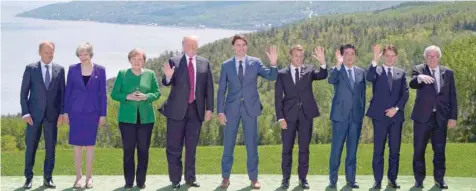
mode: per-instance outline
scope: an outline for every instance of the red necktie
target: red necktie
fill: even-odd
[[[194,89],[195,83],[194,85],[195,78],[194,69],[192,59],[193,61],[193,58],[189,58],[188,71],[189,76],[190,88],[189,98],[188,102],[191,103],[194,101]]]

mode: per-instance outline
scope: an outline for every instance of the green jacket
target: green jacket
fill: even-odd
[[[153,107],[152,102],[158,99],[161,95],[159,90],[157,78],[154,71],[148,69],[144,69],[143,73],[138,76],[133,73],[131,69],[122,69],[118,74],[113,87],[111,94],[112,99],[120,102],[118,116],[118,121],[121,122],[137,124],[137,111],[139,111],[140,118],[141,124],[151,123],[155,123],[155,112]],[[147,100],[143,101],[132,101],[126,99],[127,95],[138,90],[147,96]]]

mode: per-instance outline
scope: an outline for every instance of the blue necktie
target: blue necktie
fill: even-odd
[[[45,65],[46,68],[45,81],[44,81],[46,89],[50,88],[49,87],[50,81],[51,80],[50,77],[49,69],[49,65]]]
[[[354,88],[354,84],[355,82],[353,78],[352,71],[351,69],[348,69],[348,75],[351,87],[352,90]]]

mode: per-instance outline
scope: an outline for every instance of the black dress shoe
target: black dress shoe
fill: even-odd
[[[375,189],[381,189],[381,182],[375,182],[372,188]]]
[[[310,187],[307,180],[305,179],[301,180],[300,179],[299,185],[300,185],[302,189],[310,189]]]
[[[347,185],[348,187],[358,189],[359,187],[360,186],[356,183],[352,183],[348,182]]]
[[[180,187],[180,182],[175,182],[177,183],[172,183],[172,185],[171,185],[173,189],[179,189]]]
[[[438,188],[443,189],[448,189],[448,185],[443,181],[441,182],[436,182],[435,184]]]
[[[146,187],[146,185],[144,184],[139,184],[136,186],[140,189],[145,189]]]
[[[189,181],[185,183],[190,187],[200,187],[200,184],[196,181]]]
[[[421,182],[416,182],[414,186],[416,188],[424,188],[423,183]]]
[[[52,179],[47,180],[45,179],[43,183],[43,186],[47,188],[56,188],[56,186],[53,181]]]
[[[32,187],[32,179],[26,179],[25,183],[23,187],[25,189],[31,189]]]
[[[281,188],[284,189],[288,189],[289,187],[289,180],[285,179],[283,179],[281,184]]]
[[[389,181],[388,184],[388,186],[394,189],[400,189],[400,185],[395,181]]]
[[[132,189],[133,186],[128,184],[127,183],[124,187],[125,190]]]
[[[331,183],[327,186],[332,189],[336,189],[336,183]]]

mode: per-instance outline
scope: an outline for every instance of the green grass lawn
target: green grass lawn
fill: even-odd
[[[476,144],[447,144],[446,153],[446,176],[471,177],[476,177],[476,165],[475,161],[476,151]],[[95,160],[93,170],[93,174],[100,175],[120,175],[123,173],[122,168],[122,149],[96,149]],[[196,170],[198,174],[221,174],[221,165],[222,147],[216,146],[211,147],[199,147],[197,153]],[[269,146],[259,146],[259,153],[260,159],[259,174],[281,174],[281,145],[273,145]],[[322,145],[311,145],[310,152],[310,169],[309,174],[314,175],[326,175],[328,172],[328,164],[330,149],[329,143]],[[24,167],[24,151],[18,151],[16,152],[1,152],[1,176],[22,176]],[[72,149],[63,149],[56,152],[56,161],[54,175],[75,175]],[[372,166],[373,144],[361,144],[358,149],[357,164],[357,173],[360,175],[372,175]],[[165,149],[158,149],[154,148],[150,150],[148,174],[168,174]],[[413,149],[411,144],[402,144],[401,151],[399,175],[412,175],[412,159]],[[246,174],[246,152],[244,146],[237,146],[235,150],[235,159],[233,169],[233,173]],[[36,157],[36,164],[34,169],[35,175],[42,175],[42,169],[44,157],[44,151],[38,150]],[[432,160],[433,152],[430,144],[427,148],[426,156],[427,176],[432,175],[433,169]],[[293,173],[296,174],[297,164],[297,147],[294,148]],[[345,149],[344,149],[340,171],[340,174],[344,174]],[[387,167],[388,161],[386,156],[385,161]]]

